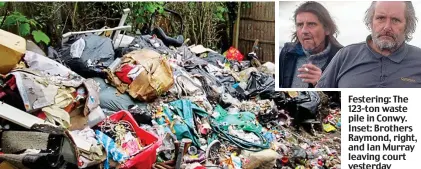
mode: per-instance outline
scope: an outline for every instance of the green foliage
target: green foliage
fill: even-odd
[[[242,8],[251,8],[252,4],[252,2],[243,2],[241,3],[242,5],[241,4]]]
[[[98,29],[102,28],[103,26],[114,27],[118,25],[123,9],[130,7],[131,11],[125,23],[133,26],[132,33],[140,29],[143,34],[145,24],[149,24],[151,16],[154,12],[158,12],[152,27],[159,26],[169,35],[173,37],[180,34],[181,26],[177,16],[169,14],[163,10],[166,8],[175,11],[182,16],[184,25],[184,30],[181,34],[186,38],[190,38],[190,43],[202,44],[208,47],[213,47],[218,44],[220,32],[227,31],[226,27],[232,23],[238,8],[235,4],[241,4],[238,2],[156,2],[151,1],[147,2],[139,2],[133,1],[131,2],[78,2],[77,7],[75,2],[0,2],[0,15],[3,15],[5,10],[9,10],[6,17],[0,16],[0,24],[4,18],[5,20],[1,28],[6,30],[33,40],[37,39],[41,43],[48,43],[51,45],[56,45],[60,43],[62,33],[73,31],[78,31]],[[241,2],[242,7],[251,7],[252,2]],[[46,33],[50,39],[43,38]],[[42,37],[38,31],[44,31]]]
[[[164,11],[164,2],[134,2],[133,5],[133,12],[131,16],[132,20],[134,20],[134,25],[140,24],[144,24],[148,22],[151,15],[153,13],[156,11],[160,14],[162,14]]]
[[[25,23],[29,20],[25,17],[27,16],[22,15],[20,12],[13,12],[12,14],[8,15],[4,23],[4,26],[7,27],[13,26],[18,24],[19,23]]]
[[[32,19],[28,19],[26,16],[19,12],[16,12],[16,11],[11,13],[11,14],[7,16],[4,22],[3,28],[8,28],[6,29],[10,31],[19,34],[19,35],[25,37],[31,34],[31,29],[36,29],[37,27],[41,27],[41,25],[36,22],[36,21]],[[43,42],[48,45],[50,41],[49,37],[46,34],[39,30],[34,30],[33,32],[32,30],[32,35],[34,39],[37,43]]]
[[[223,4],[218,4],[218,5],[215,12],[214,13],[215,16],[218,21],[225,21],[226,19],[225,20],[225,15],[228,11],[228,8]]]
[[[189,8],[190,9],[196,8],[195,7],[196,2],[188,2]]]
[[[201,44],[207,48],[216,49],[220,42],[221,36],[225,30],[227,24],[230,19],[229,18],[230,9],[227,2],[169,2],[165,7],[179,13],[183,18],[184,29],[183,36],[190,39],[189,44]],[[170,22],[162,22],[165,27],[165,23],[174,23],[174,20],[170,20]],[[173,30],[178,30],[177,28]]]
[[[24,24],[20,24],[18,28],[20,29],[18,31],[21,36],[27,36],[30,32],[30,27],[29,23],[22,23]]]
[[[32,33],[34,39],[37,43],[44,42],[45,44],[49,44],[50,40],[48,36],[43,32],[38,30],[34,31]]]

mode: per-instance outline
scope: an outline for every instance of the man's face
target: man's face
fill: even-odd
[[[372,28],[372,38],[375,45],[381,50],[386,50],[393,51],[401,45],[405,40],[405,26],[406,22],[405,15],[405,2],[390,2],[384,1],[376,3],[375,12],[373,17]]]
[[[305,50],[311,53],[318,53],[324,50],[325,45],[324,47],[325,38],[329,33],[325,31],[324,27],[319,20],[317,16],[309,12],[301,12],[303,13],[298,13],[296,16],[296,32],[299,40],[301,44]]]

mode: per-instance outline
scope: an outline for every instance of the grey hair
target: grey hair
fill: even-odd
[[[418,21],[416,16],[415,14],[415,10],[413,6],[411,1],[404,1],[405,3],[405,18],[406,22],[405,27],[405,37],[406,41],[410,41],[412,39],[412,35],[415,31],[417,22]],[[367,10],[364,19],[365,24],[370,31],[375,11],[375,9],[376,1],[373,1],[371,5]]]

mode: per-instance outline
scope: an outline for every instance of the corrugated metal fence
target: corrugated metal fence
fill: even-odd
[[[274,62],[275,60],[275,2],[251,2],[251,8],[242,8],[240,12],[239,38],[238,39],[238,49],[245,55],[251,51],[255,40],[259,39],[259,48],[256,52],[261,61],[265,62],[268,61]]]

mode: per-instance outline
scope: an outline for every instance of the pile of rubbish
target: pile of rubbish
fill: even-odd
[[[275,92],[275,64],[268,62],[261,65],[253,51],[244,57],[236,48],[229,49],[224,55],[199,45],[189,46],[185,43],[170,43],[167,39],[152,35],[138,35],[126,46],[116,46],[112,39],[98,34],[81,34],[73,35],[58,49],[49,48],[47,54],[40,50],[28,49],[27,40],[0,29],[0,73],[4,74],[0,80],[0,168],[88,168],[187,169],[218,168],[229,169],[295,168],[340,169],[340,103],[332,101],[335,96],[321,92]]]

